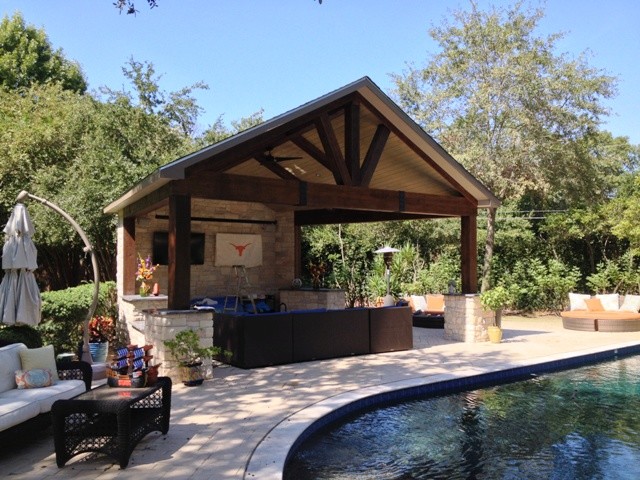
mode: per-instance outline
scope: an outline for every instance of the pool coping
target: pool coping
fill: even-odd
[[[627,342],[615,346],[597,347],[576,352],[556,354],[537,358],[533,361],[516,361],[504,364],[501,368],[495,366],[458,369],[454,372],[420,376],[371,386],[334,395],[303,408],[288,416],[273,427],[260,441],[253,450],[246,466],[243,479],[281,480],[286,463],[291,454],[303,440],[322,427],[346,415],[365,408],[391,401],[428,393],[437,394],[464,390],[494,383],[507,382],[525,378],[532,375],[576,367],[619,357],[640,353],[640,342]]]

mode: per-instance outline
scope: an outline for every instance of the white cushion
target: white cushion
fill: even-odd
[[[13,389],[6,392],[0,393],[0,431],[4,430],[19,424],[36,416],[40,413],[40,405],[36,402],[32,402],[28,399],[19,396],[7,395],[19,390]]]
[[[22,343],[16,343],[0,348],[0,393],[6,391],[11,390],[16,388],[15,375],[15,371],[21,369],[21,361],[19,352],[28,348]]]
[[[587,310],[587,306],[585,300],[591,298],[591,295],[574,293],[569,293],[570,310]]]
[[[622,304],[619,309],[621,311],[625,311],[637,313],[640,309],[640,295],[625,295],[624,300]]]
[[[25,401],[34,404],[36,407],[37,414],[49,412],[54,402],[60,399],[68,399],[85,392],[86,388],[84,381],[80,380],[59,380],[53,386],[31,389],[16,389],[3,393],[1,399],[17,401]]]
[[[619,294],[615,293],[616,294],[596,294],[596,298],[600,299],[602,304],[605,311],[618,311],[620,306],[619,299]]]
[[[426,311],[427,309],[427,302],[424,296],[418,295],[411,295],[411,299],[413,304],[413,307],[415,311]]]

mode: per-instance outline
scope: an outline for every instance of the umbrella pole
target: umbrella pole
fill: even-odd
[[[45,199],[33,195],[23,190],[17,196],[16,201],[22,203],[26,197],[39,202],[52,209],[64,217],[72,226],[80,236],[85,245],[84,250],[85,253],[90,253],[94,275],[94,293],[93,300],[88,312],[84,323],[83,338],[82,360],[90,364],[93,364],[89,349],[89,323],[97,307],[99,296],[99,275],[97,258],[90,242],[85,233],[75,220],[59,207]]]

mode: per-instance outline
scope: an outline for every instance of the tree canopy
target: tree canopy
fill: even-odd
[[[521,1],[510,7],[480,10],[474,1],[470,10],[453,12],[452,21],[445,20],[442,26],[430,28],[429,34],[438,43],[440,51],[432,56],[424,69],[410,65],[407,71],[393,76],[396,87],[394,93],[400,104],[423,128],[435,136],[446,149],[500,198],[515,201],[535,197],[548,204],[554,198],[569,200],[582,199],[591,194],[602,179],[600,159],[587,147],[607,112],[601,101],[615,94],[615,79],[588,65],[585,54],[575,59],[555,52],[560,33],[543,37],[534,33],[544,11],[525,9]],[[495,213],[490,211],[482,289],[488,289],[495,228]]]
[[[22,14],[16,12],[11,19],[6,15],[0,23],[0,85],[7,89],[27,88],[37,84],[52,83],[60,83],[64,89],[79,93],[84,93],[88,87],[80,66],[75,62],[66,59],[61,49],[54,50],[50,43],[44,30],[26,25]]]

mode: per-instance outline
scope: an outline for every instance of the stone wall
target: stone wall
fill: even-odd
[[[213,346],[213,313],[193,310],[183,311],[160,311],[144,312],[144,331],[145,343],[154,345],[152,352],[153,356],[152,365],[161,364],[158,375],[171,377],[174,384],[181,381],[178,363],[175,359],[171,358],[163,343],[164,340],[173,339],[178,332],[189,329],[196,331],[200,338],[200,344],[204,347]],[[206,378],[212,378],[213,373],[211,359],[204,362],[206,368]]]
[[[493,324],[494,311],[484,311],[481,305],[479,295],[475,294],[467,294],[465,295],[445,295],[445,328],[444,335],[446,339],[471,343],[488,341],[487,325],[488,326]]]
[[[295,275],[295,236],[293,212],[277,212],[261,204],[242,202],[232,202],[192,199],[192,218],[210,219],[210,221],[192,220],[192,233],[205,233],[204,265],[191,265],[190,297],[229,295],[235,294],[236,280],[234,269],[230,267],[215,267],[215,242],[217,233],[259,234],[262,238],[263,261],[261,266],[247,269],[251,292],[257,296],[277,295],[279,289],[289,287]],[[137,218],[135,227],[137,252],[144,258],[152,253],[153,232],[168,230],[168,206]],[[117,279],[119,298],[123,297],[123,254],[122,249],[124,233],[121,217],[117,235],[118,240]],[[168,267],[162,264],[155,272],[153,282],[158,282],[161,294],[168,291]],[[254,221],[273,223],[250,223]]]
[[[308,289],[301,289],[299,290],[284,290],[280,291],[280,301],[286,305],[288,311],[310,309],[326,308],[327,309],[345,309],[345,293],[343,290],[325,289],[316,290]]]

